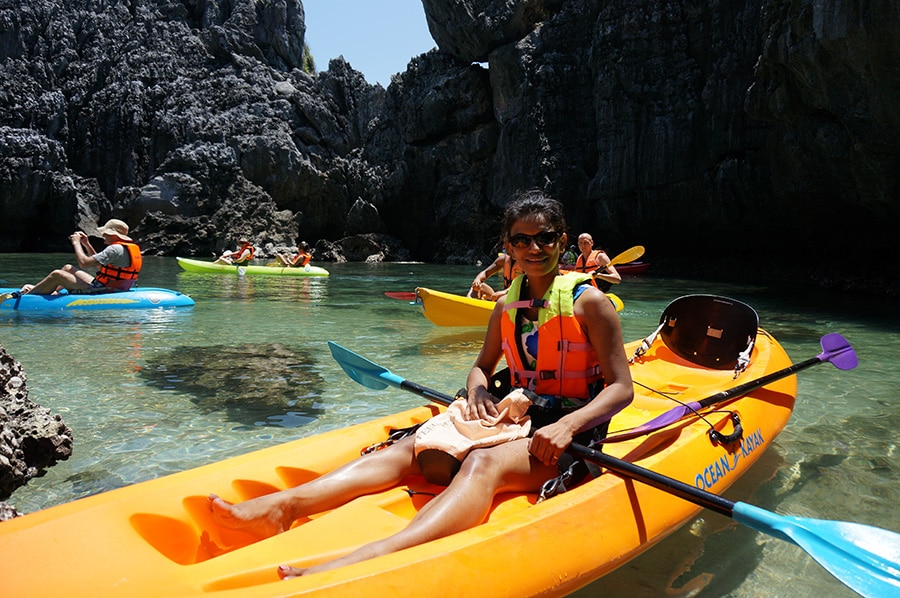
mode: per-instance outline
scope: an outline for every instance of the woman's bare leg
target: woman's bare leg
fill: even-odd
[[[370,543],[341,558],[305,569],[283,566],[278,569],[279,577],[286,578],[323,571],[359,562],[431,541],[478,525],[485,519],[496,494],[500,492],[537,490],[548,479],[557,475],[556,468],[547,467],[531,457],[528,451],[528,438],[485,449],[477,449],[468,455],[450,485],[421,509],[405,529],[387,538]]]
[[[210,508],[216,521],[226,527],[249,530],[264,538],[287,530],[297,518],[338,507],[359,496],[391,487],[404,477],[418,471],[413,451],[413,437],[408,437],[387,448],[356,459],[320,477],[299,486],[232,505],[214,494],[209,497]]]

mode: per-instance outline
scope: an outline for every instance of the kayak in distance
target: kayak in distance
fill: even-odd
[[[70,293],[64,290],[52,295],[20,294],[19,289],[9,288],[0,288],[0,313],[13,312],[38,312],[111,310],[126,309],[150,309],[194,306],[195,302],[191,297],[177,291],[161,288],[143,287],[135,287],[129,290],[91,293]]]
[[[423,313],[427,319],[437,326],[446,327],[457,327],[468,326],[486,327],[493,309],[496,303],[492,301],[466,297],[418,286],[416,290],[416,295],[422,306]],[[619,313],[625,305],[619,297],[611,293],[605,293]]]
[[[329,272],[323,268],[309,265],[302,267],[287,267],[245,264],[241,265],[233,265],[186,258],[176,257],[179,266],[187,272],[198,273],[213,273],[247,275],[293,276],[310,277],[322,277],[329,276]]]
[[[561,494],[539,501],[537,493],[504,493],[497,496],[486,520],[477,527],[385,556],[309,576],[280,581],[276,569],[283,564],[306,567],[344,555],[362,545],[402,530],[442,487],[426,482],[421,475],[410,475],[395,486],[368,494],[328,511],[297,520],[288,531],[262,540],[248,532],[221,527],[212,519],[207,498],[211,492],[230,502],[243,501],[304,483],[359,457],[362,450],[385,442],[393,431],[423,422],[445,410],[444,404],[431,403],[393,415],[286,443],[208,465],[59,505],[0,523],[0,562],[4,563],[3,593],[11,596],[142,597],[399,596],[413,592],[425,596],[563,596],[594,581],[643,552],[698,514],[702,507],[669,493],[606,471]],[[697,319],[676,311],[665,315],[661,333],[627,345],[635,391],[634,403],[613,417],[602,453],[718,494],[733,484],[773,442],[791,416],[797,392],[795,368],[782,346],[753,319],[737,322],[705,308]],[[390,372],[329,341],[333,356],[350,376],[364,384]],[[56,574],[48,574],[48,562],[66,563]]]
[[[615,266],[616,270],[623,275],[637,275],[645,273],[650,268],[650,263],[641,261],[628,262],[630,263],[619,264]]]

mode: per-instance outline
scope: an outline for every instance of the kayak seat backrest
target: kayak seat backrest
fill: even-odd
[[[666,346],[677,355],[691,362],[708,368],[725,370],[735,368],[740,354],[755,340],[759,323],[757,314],[753,308],[739,301],[714,295],[688,295],[676,299],[665,308],[660,320],[662,327],[660,334]]]

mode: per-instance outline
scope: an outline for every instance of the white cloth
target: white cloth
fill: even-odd
[[[415,441],[415,455],[426,449],[436,449],[447,453],[461,461],[471,449],[492,446],[520,438],[528,437],[531,427],[531,419],[526,414],[531,402],[521,389],[514,389],[497,404],[498,415],[492,418],[473,420],[465,420],[466,399],[458,399],[449,406],[446,412],[430,419],[417,430]]]

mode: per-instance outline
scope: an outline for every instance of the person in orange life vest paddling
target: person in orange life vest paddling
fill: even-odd
[[[309,245],[305,242],[301,242],[298,247],[297,253],[292,257],[282,254],[276,254],[276,259],[278,263],[284,267],[305,267],[311,262],[311,255],[309,252]]]
[[[515,388],[504,401],[529,388],[541,395],[539,404],[531,404],[527,412],[537,430],[531,437],[526,435],[494,445],[475,447],[459,457],[459,468],[445,489],[421,508],[405,529],[327,562],[303,569],[282,564],[277,571],[281,578],[301,576],[356,563],[454,534],[482,523],[489,512],[495,495],[505,492],[537,492],[546,481],[560,475],[559,459],[572,440],[587,441],[634,398],[619,318],[605,294],[586,282],[589,276],[559,275],[558,258],[565,243],[563,205],[537,191],[521,195],[506,208],[502,232],[507,250],[523,271],[494,307],[481,351],[468,375],[462,416],[468,421],[496,419],[500,400],[488,392],[488,383],[504,354],[517,375],[510,382]],[[418,432],[298,486],[233,504],[213,494],[208,498],[212,517],[219,524],[268,536],[290,529],[293,520],[335,508],[366,493],[393,487],[405,477],[425,471],[416,454]],[[557,372],[560,334],[564,335],[572,364]]]
[[[249,262],[255,256],[255,249],[248,239],[243,237],[238,240],[238,248],[234,251],[226,251],[212,263],[223,263],[231,265],[239,265]]]
[[[590,234],[582,233],[578,239],[578,246],[581,252],[575,260],[574,272],[592,273],[598,287],[605,292],[609,290],[613,284],[619,284],[622,280],[620,275],[613,266],[604,267],[612,262],[603,250],[593,248],[593,240]]]
[[[505,251],[498,255],[497,259],[490,265],[476,275],[466,296],[472,298],[476,298],[495,301],[500,297],[506,294],[506,290],[514,278],[520,274],[522,274],[522,270],[516,266],[515,262],[508,253]],[[503,289],[499,291],[494,291],[492,287],[486,283],[487,279],[496,274],[502,272],[503,281]]]
[[[142,258],[139,247],[128,235],[129,229],[126,223],[117,219],[111,219],[98,231],[107,247],[98,253],[91,245],[87,234],[81,231],[77,231],[68,237],[72,243],[76,258],[77,266],[67,264],[60,269],[54,270],[35,285],[25,285],[20,292],[24,294],[52,294],[62,289],[73,291],[128,290],[135,284],[142,266]],[[100,267],[96,277],[83,269]]]

